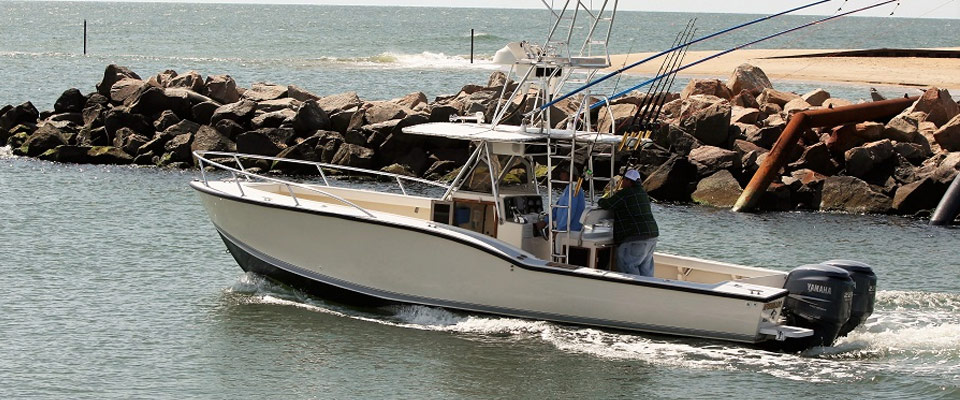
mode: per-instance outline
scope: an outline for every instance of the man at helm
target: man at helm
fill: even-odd
[[[624,175],[622,181],[622,189],[602,198],[598,202],[599,207],[612,211],[614,215],[614,240],[617,245],[616,261],[618,269],[625,273],[647,276],[653,276],[654,268],[653,255],[659,233],[658,227],[651,210],[651,202],[640,181],[640,175],[636,170],[630,169]]]

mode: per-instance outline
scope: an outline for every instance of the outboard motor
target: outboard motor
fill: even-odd
[[[821,264],[837,267],[845,270],[850,274],[854,284],[854,292],[852,302],[851,316],[847,322],[840,330],[839,336],[845,336],[857,327],[866,322],[874,310],[877,277],[870,266],[862,262],[847,260],[829,260]]]
[[[830,346],[850,317],[854,286],[854,282],[848,272],[841,268],[820,264],[811,264],[797,267],[789,273],[784,286],[789,292],[784,304],[783,311],[787,325],[797,326],[814,330],[814,334],[809,337],[788,340],[783,345],[787,351],[797,351],[816,346]]]

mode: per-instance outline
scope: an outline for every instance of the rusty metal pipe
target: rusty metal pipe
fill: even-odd
[[[830,109],[822,109],[799,112],[794,114],[760,167],[746,187],[733,208],[737,212],[752,210],[763,193],[778,174],[779,170],[786,164],[787,158],[797,144],[803,131],[810,128],[835,126],[853,122],[861,122],[895,116],[915,102],[920,97],[909,97],[868,103],[864,103]]]

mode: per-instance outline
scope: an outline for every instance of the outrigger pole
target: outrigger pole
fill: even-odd
[[[687,64],[663,74],[657,76],[632,87],[617,93],[609,97],[608,100],[603,100],[590,105],[590,110],[595,109],[604,105],[610,100],[620,97],[632,91],[650,84],[657,81],[667,75],[675,73],[689,68],[707,61],[746,47],[792,32],[825,22],[845,16],[874,8],[891,3],[897,2],[900,0],[889,0],[843,13],[824,18],[780,32],[731,48]]]
[[[609,74],[599,78],[547,103],[530,113],[542,111],[553,105],[578,93],[626,71],[632,68],[645,63],[674,51],[709,39],[730,32],[761,22],[790,13],[828,2],[833,0],[820,0],[815,2],[785,11],[760,18],[738,25],[722,30],[686,43],[683,43],[641,60],[625,66]]]

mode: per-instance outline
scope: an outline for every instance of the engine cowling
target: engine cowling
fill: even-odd
[[[814,334],[809,337],[788,340],[783,346],[790,351],[801,350],[815,346],[830,346],[838,336],[842,328],[850,318],[854,288],[854,281],[846,270],[833,266],[821,264],[811,264],[797,267],[788,274],[784,287],[789,293],[784,303],[783,312],[787,325],[797,326],[814,330]]]
[[[837,267],[845,270],[850,274],[854,284],[854,291],[852,301],[851,315],[848,321],[844,324],[839,333],[839,336],[845,336],[850,332],[867,321],[874,309],[876,289],[877,277],[870,266],[862,262],[847,260],[829,260],[821,264]]]

